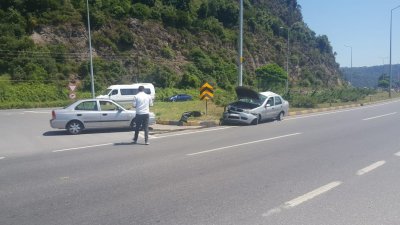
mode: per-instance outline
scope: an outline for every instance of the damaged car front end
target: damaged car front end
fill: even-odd
[[[221,119],[221,124],[236,124],[255,125],[262,121],[269,119],[274,119],[281,120],[288,112],[288,102],[286,101],[280,96],[272,92],[264,92],[258,93],[253,90],[249,88],[243,87],[238,87],[235,89],[238,99],[238,101],[229,104],[226,108]]]

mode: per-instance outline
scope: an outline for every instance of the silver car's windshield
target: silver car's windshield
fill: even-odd
[[[254,104],[259,106],[263,104],[263,103],[266,99],[267,97],[263,95],[259,95],[259,99],[251,98],[243,97],[245,98],[241,98],[240,97],[239,102],[242,102]]]

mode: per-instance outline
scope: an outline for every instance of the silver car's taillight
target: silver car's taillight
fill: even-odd
[[[56,119],[56,114],[54,110],[52,110],[52,118],[53,120]]]

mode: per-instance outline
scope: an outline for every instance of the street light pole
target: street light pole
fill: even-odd
[[[287,76],[285,88],[285,93],[288,93],[289,77],[289,64],[290,48],[290,32],[294,25],[295,25],[300,22],[296,22],[289,26],[287,28],[287,46],[286,63],[286,68]],[[282,28],[284,27],[279,27]]]
[[[244,84],[242,83],[243,77],[243,0],[240,0],[240,14],[239,18],[240,28],[239,47],[239,56],[238,81],[238,86],[242,86]]]
[[[88,31],[89,42],[90,58],[90,69],[91,83],[91,87],[92,97],[95,98],[94,82],[93,67],[92,47],[91,43],[91,39],[90,22],[89,5],[88,0],[86,0],[87,6],[87,13]]]
[[[289,45],[290,41],[289,36],[291,27],[289,27],[287,34],[287,51],[286,68],[287,76],[285,88],[285,92],[287,95],[288,91],[289,75],[289,58],[290,50]]]
[[[346,47],[350,48],[351,52],[351,69],[352,69],[352,46],[345,45],[345,47]],[[352,70],[351,70],[350,77],[350,82],[352,85]]]
[[[390,26],[390,67],[389,84],[389,98],[393,97],[391,96],[392,82],[392,17],[393,11],[397,9],[398,8],[400,8],[400,5],[396,7],[392,9],[391,9]]]

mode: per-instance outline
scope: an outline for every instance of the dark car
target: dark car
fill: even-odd
[[[175,95],[169,98],[169,101],[175,102],[176,101],[187,101],[192,100],[192,96],[185,94],[177,94],[179,95]]]

